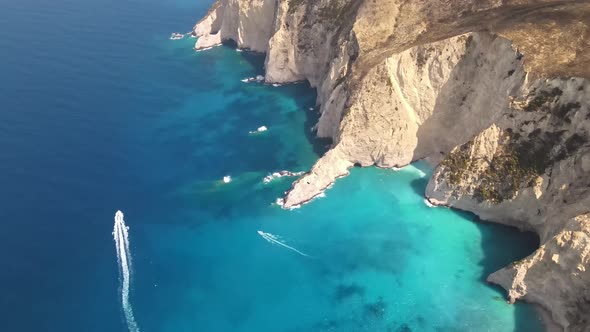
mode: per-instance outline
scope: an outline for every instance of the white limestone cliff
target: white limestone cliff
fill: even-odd
[[[371,69],[357,88],[358,93],[348,107],[346,115],[338,125],[336,141],[331,154],[324,157],[332,160],[325,166],[330,168],[336,154],[343,159],[340,163],[348,162],[349,167],[355,163],[363,166],[396,167],[404,166],[415,160],[449,151],[459,142],[464,142],[491,124],[508,105],[508,94],[523,82],[523,65],[507,39],[493,37],[485,33],[475,33],[455,37],[442,41],[416,46],[386,59],[382,64]],[[316,177],[317,172],[323,172],[324,161],[320,160],[311,172],[300,181],[287,196],[285,202],[286,207],[300,204],[303,197],[317,195],[338,177],[347,173],[342,167],[331,173],[332,178],[321,181],[310,181],[305,177]]]
[[[236,42],[239,48],[243,48],[261,52],[267,51],[268,43],[273,25],[276,0],[217,0],[206,15],[202,20],[197,23],[193,29],[193,34],[198,38],[194,49],[203,49],[221,44],[223,41],[232,40]]]

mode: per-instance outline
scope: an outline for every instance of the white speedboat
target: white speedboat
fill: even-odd
[[[254,134],[267,131],[269,129],[265,126],[260,126],[262,127],[258,127],[255,131],[249,131],[250,134]]]

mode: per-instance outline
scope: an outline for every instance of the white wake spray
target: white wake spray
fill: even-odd
[[[129,291],[131,279],[132,264],[129,246],[128,227],[125,225],[123,212],[117,210],[114,220],[115,220],[113,232],[116,247],[118,264],[119,264],[121,288],[121,301],[127,325],[130,332],[139,332],[139,329],[135,320],[132,308],[129,299]]]
[[[262,231],[258,230],[260,231],[257,231],[259,235],[263,237],[264,239],[273,244],[277,244],[293,251],[294,251],[299,254],[306,257],[310,257],[310,256],[294,248],[287,245],[280,241],[280,239],[276,236],[270,233],[266,233]]]

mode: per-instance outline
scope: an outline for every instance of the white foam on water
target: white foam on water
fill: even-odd
[[[425,199],[423,200],[426,206],[427,204],[427,206],[432,208],[436,207],[435,205],[430,202],[427,198],[423,198]]]
[[[131,280],[132,264],[129,246],[128,228],[125,224],[123,214],[120,210],[116,212],[114,220],[115,220],[113,232],[116,248],[120,274],[121,292],[121,302],[127,325],[130,332],[139,332],[139,329],[134,317],[133,311],[129,299],[129,292]]]
[[[417,175],[421,178],[423,178],[427,176],[427,175],[425,172],[413,165],[408,165],[400,169],[396,169],[399,170],[412,173]]]
[[[209,50],[213,48],[221,45],[222,44],[217,44],[215,45],[199,49],[195,49],[195,52],[200,52]]]
[[[260,75],[256,75],[258,76],[245,78],[241,80],[242,82],[247,83],[255,82],[260,83],[264,82],[265,79],[264,76]]]
[[[291,250],[301,255],[306,257],[310,257],[310,256],[292,247],[285,244],[281,241],[279,236],[274,235],[270,233],[266,233],[262,231],[258,230],[257,233],[266,240],[271,243],[279,245]]]
[[[266,176],[263,180],[263,183],[267,184],[269,183],[275,179],[285,177],[289,177],[300,176],[304,174],[306,172],[300,171],[302,172],[291,172],[286,170],[282,170],[284,171],[274,172]]]
[[[292,207],[286,208],[285,208],[284,204],[285,206],[284,198],[277,198],[275,202],[275,204],[279,206],[283,209],[293,210],[298,209],[301,207],[301,204],[290,206]]]

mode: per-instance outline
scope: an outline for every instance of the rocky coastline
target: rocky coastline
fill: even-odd
[[[280,84],[306,80],[317,89],[317,102],[320,118],[315,128],[317,137],[332,139],[332,147],[308,172],[298,179],[282,201],[284,208],[296,207],[318,196],[353,166],[401,167],[425,157],[436,166],[424,195],[430,203],[473,212],[482,219],[536,232],[542,245],[533,254],[490,275],[488,281],[506,288],[509,302],[523,300],[541,306],[562,331],[590,331],[590,24],[590,3],[581,1],[515,0],[497,1],[491,0],[421,1],[385,0],[377,2],[362,0],[277,1],[273,0],[217,0],[204,18],[195,25],[192,33],[197,36],[196,49],[204,49],[232,39],[238,47],[266,53],[264,82]]]

